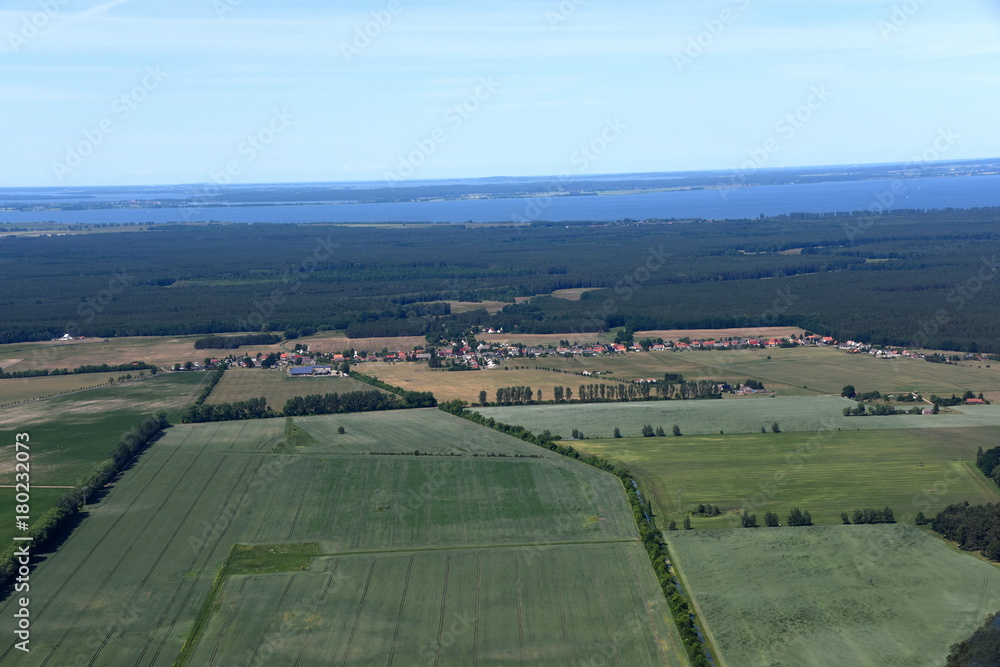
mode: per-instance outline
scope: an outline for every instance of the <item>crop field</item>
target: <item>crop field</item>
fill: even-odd
[[[472,408],[477,412],[503,423],[519,424],[537,433],[545,429],[568,438],[574,428],[582,431],[587,438],[609,438],[617,426],[625,437],[641,435],[642,426],[646,424],[663,428],[669,435],[675,423],[687,435],[759,433],[762,426],[769,430],[775,421],[783,432],[811,432],[827,430],[855,431],[1000,426],[1000,405],[960,406],[937,415],[904,415],[845,417],[842,412],[844,407],[853,407],[857,403],[835,396],[783,397],[768,398],[759,396],[716,400],[688,400],[615,403],[539,405]]]
[[[810,511],[815,524],[840,524],[840,513],[858,508],[891,506],[898,521],[911,523],[918,510],[930,517],[954,502],[978,504],[1000,501],[1000,490],[974,466],[977,447],[995,447],[1000,427],[863,431],[825,431],[812,434],[800,433],[632,438],[573,441],[577,449],[623,463],[645,484],[663,521],[677,521],[699,504],[719,505],[724,514],[714,518],[691,517],[695,527],[726,527],[739,520],[734,511],[750,510],[762,525],[765,510],[775,511],[783,523],[792,506]]]
[[[23,378],[0,379],[0,405],[4,405],[76,391],[106,384],[109,380],[121,377],[127,372],[115,372],[111,373],[97,373],[77,374]],[[149,371],[143,371],[148,375]]]
[[[552,399],[554,386],[569,386],[575,393],[581,381],[599,384],[619,384],[610,382],[536,369],[524,368],[513,370],[514,365],[520,365],[521,359],[507,365],[512,370],[452,371],[432,369],[425,363],[390,363],[376,362],[359,365],[358,369],[365,374],[373,375],[386,382],[409,390],[422,391],[431,391],[439,401],[458,399],[478,403],[480,391],[486,390],[489,402],[496,400],[495,390],[500,387],[519,386],[529,386],[536,392],[541,389],[543,401]]]
[[[949,548],[945,543],[913,527],[901,525],[870,525],[689,531],[668,534],[673,555],[721,656],[721,664],[728,667],[823,665],[827,667],[940,667],[952,644],[967,638],[1000,604],[1000,568]]]
[[[33,651],[18,664],[172,665],[179,657],[191,664],[329,664],[331,653],[347,664],[370,664],[393,657],[394,664],[425,664],[428,651],[444,664],[494,664],[519,658],[527,664],[567,664],[566,654],[639,665],[686,665],[665,603],[641,547],[619,479],[564,458],[515,458],[522,443],[497,433],[482,448],[488,454],[514,442],[506,458],[482,456],[366,456],[323,453],[323,444],[281,448],[302,423],[316,431],[317,418],[280,419],[174,426],[147,451],[57,552],[48,556],[32,573]],[[382,422],[385,440],[403,432],[394,412],[364,415],[373,423]],[[438,410],[424,410],[410,426],[417,433],[422,420],[438,435],[437,420],[457,421]],[[256,545],[237,562],[230,556],[236,544]],[[13,614],[13,599],[6,600],[0,614]]]
[[[276,410],[281,410],[289,398],[311,394],[344,393],[354,391],[371,391],[377,388],[350,378],[327,376],[290,377],[284,370],[248,369],[230,369],[224,374],[222,379],[212,392],[207,401],[214,404],[244,400],[264,396],[269,406]]]
[[[953,393],[960,395],[967,390],[985,393],[987,398],[1000,396],[1000,365],[968,362],[952,365],[930,363],[923,360],[903,358],[890,360],[877,359],[866,354],[850,354],[833,348],[802,347],[746,350],[716,350],[641,352],[599,357],[548,357],[531,360],[518,360],[518,365],[547,367],[574,373],[586,371],[608,372],[618,379],[662,378],[665,373],[681,373],[687,379],[707,379],[739,382],[748,378],[759,380],[781,397],[826,394],[839,395],[844,385],[854,385],[859,392],[877,390],[883,393],[916,391],[927,396],[934,394],[949,396]],[[572,385],[589,382],[589,378],[578,377]]]
[[[657,645],[667,640],[652,633],[645,609],[651,601],[638,592],[646,589],[645,556],[640,546],[599,544],[538,549],[518,547],[315,557],[307,572],[229,576],[215,599],[217,606],[194,650],[191,665],[268,664],[278,659],[297,664],[362,664],[443,665],[502,664],[561,665],[590,660],[595,664],[650,665],[670,662]]]
[[[4,433],[0,471],[4,484],[14,484],[13,433],[29,432],[31,450],[32,514],[36,517],[49,508],[66,491],[40,488],[46,486],[74,486],[103,460],[125,432],[138,425],[141,420],[161,409],[176,415],[196,398],[207,378],[208,373],[170,373],[137,382],[131,382],[0,409],[0,432]],[[14,488],[0,488],[0,505],[5,513],[13,507]],[[8,539],[13,533],[13,521],[0,523],[0,539]]]
[[[294,424],[314,439],[309,451],[333,454],[405,453],[417,450],[422,454],[483,456],[494,455],[560,458],[558,454],[522,441],[479,426],[467,420],[452,416],[434,409],[388,411],[376,414],[364,413],[295,418]],[[428,412],[436,416],[432,419],[427,417]],[[337,433],[342,426],[345,433]]]
[[[37,369],[73,368],[81,365],[104,364],[114,365],[134,361],[141,361],[167,368],[172,367],[174,363],[200,362],[206,357],[217,356],[221,353],[238,352],[245,355],[254,355],[258,352],[278,351],[278,346],[246,346],[234,351],[195,349],[193,342],[204,335],[187,336],[96,338],[63,342],[55,341],[6,344],[0,346],[0,367],[7,371],[19,371]]]

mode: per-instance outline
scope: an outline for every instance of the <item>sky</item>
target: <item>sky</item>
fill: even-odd
[[[583,0],[426,1],[197,0],[9,0],[0,10],[0,187],[346,181],[403,181],[416,179],[652,172],[712,169],[742,171],[761,168],[999,157],[1000,141],[996,118],[1000,100],[1000,3],[996,0],[709,0],[694,2]]]

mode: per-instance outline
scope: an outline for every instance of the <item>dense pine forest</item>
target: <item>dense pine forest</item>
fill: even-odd
[[[1000,208],[880,214],[805,215],[732,221],[622,221],[615,223],[568,223],[369,226],[256,224],[155,225],[148,231],[29,237],[0,236],[0,272],[5,288],[0,296],[0,343],[45,339],[65,334],[103,336],[341,329],[353,336],[422,335],[436,329],[488,325],[512,332],[565,333],[601,330],[623,325],[636,329],[794,324],[816,332],[873,343],[923,346],[962,350],[1000,351],[1000,324],[995,305],[1000,252]],[[484,308],[453,314],[448,300],[509,302],[501,312],[489,316]],[[577,302],[542,295],[567,288],[595,288]],[[527,303],[512,303],[517,296],[537,296]]]

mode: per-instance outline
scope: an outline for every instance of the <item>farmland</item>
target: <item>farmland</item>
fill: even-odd
[[[5,433],[28,432],[31,437],[32,510],[35,516],[39,515],[64,493],[66,489],[42,489],[41,486],[73,486],[104,459],[123,433],[137,425],[143,418],[161,410],[176,415],[196,398],[208,373],[171,373],[140,381],[106,387],[6,408],[0,411],[0,427]],[[0,470],[7,475],[5,483],[13,483],[13,439],[9,438],[4,444],[4,453]],[[14,488],[0,488],[0,503],[5,513],[13,507]],[[11,520],[0,525],[0,538],[8,537],[13,531]]]
[[[977,447],[992,447],[1000,435],[1000,427],[943,429],[905,429],[874,431],[823,431],[815,433],[783,433],[590,440],[572,442],[578,449],[625,464],[647,487],[662,519],[678,521],[697,504],[719,505],[724,515],[713,518],[692,517],[695,527],[726,527],[739,520],[732,512],[745,509],[757,514],[761,524],[764,512],[771,509],[784,521],[789,510],[796,506],[811,512],[814,523],[839,524],[841,512],[858,508],[891,506],[899,521],[911,521],[918,510],[930,517],[954,502],[986,503],[1000,500],[997,486],[983,477],[974,464]]]
[[[466,420],[444,415],[434,419],[427,419],[427,410],[398,410],[379,414],[374,420],[370,413],[361,413],[312,417],[301,417],[294,420],[295,425],[310,435],[315,442],[309,447],[312,452],[334,454],[401,453],[417,450],[422,454],[484,456],[490,454],[512,456],[559,457],[549,451],[513,438],[498,438],[494,431],[479,427]],[[339,428],[345,428],[343,434],[337,432]]]
[[[289,398],[311,394],[344,393],[354,391],[372,391],[374,387],[354,379],[330,376],[304,377],[291,377],[281,370],[250,369],[230,369],[224,374],[222,379],[209,396],[208,403],[220,403],[237,401],[264,396],[269,406],[279,411]]]
[[[355,664],[452,665],[521,663],[543,665],[590,659],[633,665],[658,664],[659,649],[642,610],[648,602],[637,591],[645,555],[637,545],[554,546],[543,551],[529,547],[325,556],[314,559],[306,572],[229,576],[216,598],[218,605],[193,653],[191,664],[264,664],[276,659],[313,664]],[[590,595],[575,595],[579,590],[588,590]]]
[[[1000,604],[1000,569],[950,549],[947,545],[909,525],[795,528],[769,528],[671,532],[669,541],[675,558],[720,653],[724,665],[735,667],[746,665],[853,667],[860,665],[912,667],[936,667],[943,664],[950,646],[971,634]]]
[[[119,364],[134,361],[141,361],[166,368],[188,361],[200,362],[207,356],[218,356],[222,350],[194,349],[194,341],[204,336],[149,336],[135,337],[96,338],[64,342],[56,341],[5,344],[0,346],[0,367],[7,371],[66,368],[71,369],[80,365]],[[239,354],[250,355],[277,350],[276,346],[246,346],[239,349]]]
[[[358,415],[371,441],[388,443],[385,449],[441,450],[440,437],[478,430],[484,434],[463,439],[458,456],[364,456],[335,453],[318,422],[327,419],[362,438],[362,425],[339,416],[266,420],[175,426],[140,459],[58,551],[48,556],[33,574],[32,615],[46,637],[22,663],[63,663],[173,665],[186,641],[189,664],[270,664],[300,660],[302,664],[327,664],[331,647],[352,665],[392,656],[400,664],[422,664],[429,652],[446,664],[491,664],[514,658],[532,664],[566,664],[566,659],[605,655],[624,664],[684,664],[665,602],[639,543],[619,479],[564,458],[515,458],[525,444],[434,410],[421,410],[404,422],[396,413]],[[260,565],[237,567],[212,586],[235,543],[260,546]],[[279,445],[301,426],[316,442],[297,437],[290,453]],[[305,561],[285,555],[285,545],[308,544]],[[11,614],[13,601],[8,598],[0,613]]]
[[[854,402],[836,396],[813,396],[809,397],[754,397],[717,400],[686,400],[615,403],[542,405],[474,408],[477,412],[501,422],[522,425],[536,433],[548,429],[567,438],[575,427],[589,438],[610,438],[616,426],[624,436],[640,436],[643,424],[663,427],[668,434],[676,423],[684,435],[755,433],[777,421],[783,432],[813,432],[823,430],[865,431],[871,430],[927,429],[983,426],[1000,426],[1000,405],[959,406],[951,412],[934,415],[908,415],[845,417],[842,412],[844,407],[855,406]]]
[[[536,392],[541,389],[544,399],[552,399],[554,386],[569,386],[575,390],[580,380],[584,379],[560,373],[534,369],[474,371],[453,372],[430,368],[425,363],[388,363],[379,362],[365,364],[359,369],[364,373],[373,375],[386,382],[410,390],[431,391],[439,401],[458,399],[476,403],[480,391],[485,390],[490,401],[495,400],[495,391],[498,387],[529,386]],[[617,384],[599,380],[588,380],[588,383]],[[516,364],[511,361],[510,368]]]
[[[93,373],[21,378],[0,379],[0,405],[4,405],[71,392],[107,384],[109,380],[121,378],[126,372],[113,372],[111,373]]]
[[[779,395],[796,395],[839,394],[844,386],[853,385],[860,391],[878,390],[884,393],[914,391],[927,395],[960,395],[967,390],[1000,396],[1000,365],[969,361],[958,364],[936,364],[917,359],[878,359],[866,354],[850,354],[828,346],[767,349],[641,352],[607,357],[552,357],[517,361],[517,365],[540,366],[573,372],[594,371],[609,372],[619,379],[662,378],[664,373],[682,373],[686,379],[712,379],[738,382],[748,378],[759,380]],[[577,384],[590,378],[574,378]]]

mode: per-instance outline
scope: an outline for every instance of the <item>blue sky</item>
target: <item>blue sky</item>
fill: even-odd
[[[753,168],[1000,156],[996,116],[1000,100],[1000,3],[992,0],[807,0],[713,0],[694,3],[593,0],[466,2],[387,0],[333,2],[238,0],[32,0],[13,0],[0,9],[0,186],[61,186],[165,183],[382,180]]]

